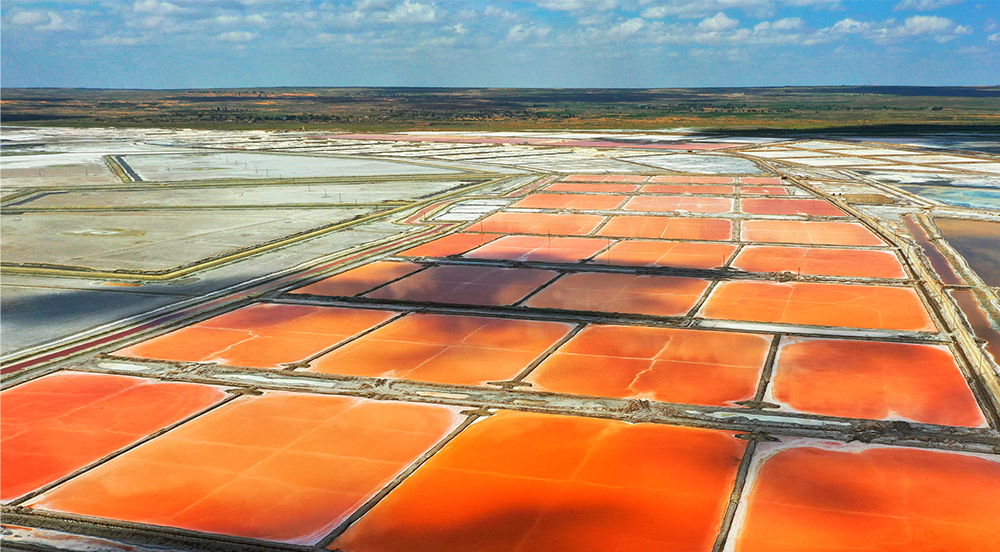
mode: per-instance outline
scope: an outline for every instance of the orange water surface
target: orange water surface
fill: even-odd
[[[477,233],[457,233],[440,238],[419,246],[403,251],[398,255],[412,257],[443,257],[461,254],[492,241],[496,237]]]
[[[529,195],[511,206],[515,208],[571,209],[590,210],[603,210],[614,209],[621,205],[627,198],[619,195],[575,194],[553,194],[540,193]]]
[[[778,186],[766,187],[742,186],[740,192],[745,195],[788,195],[788,191],[787,188]]]
[[[323,356],[311,362],[310,371],[373,377],[385,377],[450,384],[477,385],[492,381],[508,380],[517,375],[540,355],[554,345],[570,331],[572,326],[563,323],[446,315],[414,314],[404,317]]]
[[[777,185],[782,183],[780,178],[768,177],[742,177],[739,179],[742,184],[757,185]]]
[[[702,309],[700,316],[719,319],[829,326],[920,331],[934,331],[936,328],[915,290],[907,287],[898,287],[797,282],[787,283],[752,281],[729,281],[718,284]]]
[[[641,193],[660,194],[709,194],[713,195],[720,194],[733,194],[736,189],[732,186],[689,185],[663,185],[650,184],[642,186]]]
[[[634,551],[711,552],[746,444],[723,431],[540,414],[502,411],[469,427],[328,547],[346,552],[408,552],[475,551],[479,552],[584,551]]]
[[[546,191],[573,192],[587,192],[610,193],[624,193],[633,192],[639,189],[639,185],[633,184],[621,184],[599,183],[582,184],[567,182],[557,182],[546,187]]]
[[[167,382],[123,376],[61,371],[12,387],[0,393],[0,423],[2,430],[0,469],[0,500],[5,501],[16,498],[57,480],[153,433],[222,400],[227,395],[218,388],[198,384]]]
[[[587,235],[606,219],[602,216],[595,215],[560,214],[542,213],[520,213],[501,212],[492,215],[480,222],[474,223],[464,231],[469,232],[483,232],[509,234]]]
[[[620,182],[624,181],[633,182],[643,182],[648,178],[644,176],[631,176],[626,180],[602,174],[598,175],[586,175],[577,174],[573,175],[570,175],[563,179],[564,182],[591,182],[595,183],[606,182]]]
[[[725,219],[693,218],[682,218],[655,216],[628,215],[611,217],[607,224],[601,228],[597,235],[617,237],[629,237],[653,239],[705,240],[730,240],[732,233],[732,222]]]
[[[41,495],[30,504],[34,508],[111,519],[298,544],[314,544],[458,425],[462,419],[453,408],[398,402],[381,402],[333,396],[269,393],[262,396],[239,398]]]
[[[647,180],[647,177],[639,175],[608,175],[603,178],[603,182],[643,182]]]
[[[276,368],[284,364],[299,362],[346,339],[365,331],[397,315],[389,311],[296,305],[257,304],[221,315],[133,346],[116,351],[114,355],[186,362],[215,362],[232,365],[260,368]]]
[[[813,275],[842,276],[878,278],[905,278],[906,274],[896,255],[890,251],[880,251],[824,248],[760,246],[746,246],[732,263],[734,267],[749,271],[760,272],[778,272],[785,271]]]
[[[780,350],[772,387],[773,399],[798,411],[844,417],[880,419],[898,417],[917,422],[945,425],[979,427],[986,422],[952,354],[945,348],[931,345],[844,340],[813,339],[785,343]]]
[[[724,213],[733,211],[733,199],[729,198],[703,197],[652,196],[639,196],[631,199],[624,205],[623,210],[652,212],[661,211],[686,211],[696,213]]]
[[[424,265],[400,262],[384,262],[380,261],[367,264],[338,274],[320,281],[291,291],[290,293],[322,295],[329,296],[352,296],[369,290],[388,281],[396,279],[424,268]]]
[[[864,246],[885,246],[883,241],[862,224],[853,222],[804,221],[773,220],[750,220],[742,222],[742,239],[751,242],[763,242],[809,244]]]
[[[655,266],[706,269],[723,266],[736,249],[736,245],[728,244],[697,243],[638,240],[626,240],[615,244],[608,250],[596,256],[592,262],[602,264],[630,266]]]
[[[527,269],[515,269],[469,266],[437,266],[378,289],[365,295],[370,298],[482,305],[506,305],[513,304],[556,276],[555,272],[545,270]]]
[[[1000,537],[1000,462],[965,454],[910,448],[867,447],[861,450],[846,451],[804,446],[782,450],[764,462],[750,491],[746,517],[736,536],[735,552],[857,552],[864,551],[895,552],[996,551]]]
[[[609,240],[598,238],[557,237],[551,238],[544,236],[505,236],[463,255],[470,258],[567,263],[572,263],[589,258],[609,245]]]
[[[828,202],[818,199],[782,199],[760,198],[750,198],[741,200],[741,212],[754,214],[789,215],[814,215],[837,216],[846,216],[845,212]]]
[[[735,183],[735,179],[731,177],[692,176],[670,176],[662,175],[649,178],[648,182],[661,183],[680,183],[703,184],[726,184]]]
[[[592,325],[580,332],[537,367],[526,379],[542,390],[574,394],[629,398],[645,398],[659,401],[724,406],[754,397],[763,365],[770,347],[770,336],[738,333],[643,327]]]
[[[574,310],[646,314],[658,316],[681,316],[686,314],[696,303],[709,284],[706,279],[665,276],[646,276],[626,274],[576,273],[563,276],[530,298],[525,304],[530,307]]]

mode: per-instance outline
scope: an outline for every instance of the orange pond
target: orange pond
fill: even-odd
[[[0,500],[10,500],[49,484],[155,432],[222,400],[226,395],[221,389],[203,385],[168,382],[121,376],[74,372],[57,372],[5,390],[0,395],[0,419],[2,423],[2,452]]]
[[[905,278],[906,274],[896,255],[889,251],[794,247],[746,246],[734,260],[733,266],[747,271],[764,272],[777,272],[786,271],[811,275],[841,276],[877,278]]]
[[[262,368],[277,368],[284,364],[300,362],[338,343],[365,331],[397,315],[395,312],[345,308],[293,305],[257,304],[209,319],[139,344],[116,351],[114,355],[174,361],[199,362],[215,362],[229,365]]]
[[[787,283],[752,281],[726,281],[716,287],[701,310],[700,316],[708,318],[794,324],[920,331],[936,331],[935,326],[915,290],[907,287],[898,287],[797,282]]]
[[[979,427],[985,420],[953,356],[946,348],[932,345],[841,340],[814,339],[785,342],[780,349],[771,392],[774,400],[797,411],[843,417],[880,419],[897,418],[932,424]]]
[[[530,307],[588,311],[632,313],[659,316],[683,316],[692,308],[710,284],[706,279],[664,276],[644,276],[629,274],[591,273],[576,273],[563,276],[530,298],[525,304]]]
[[[677,329],[595,325],[587,327],[545,360],[527,379],[539,390],[574,394],[629,398],[642,398],[669,402],[723,406],[754,398],[763,365],[770,347],[770,337],[750,334]]]
[[[321,295],[330,296],[352,296],[369,290],[388,281],[394,280],[422,269],[424,265],[411,263],[385,262],[379,261],[346,271],[312,284],[291,291],[288,293]]]
[[[471,425],[328,547],[346,552],[407,552],[461,550],[482,552],[579,551],[637,551],[710,552],[717,535],[746,443],[734,437],[731,432],[552,415],[504,411]]]
[[[740,192],[745,195],[788,195],[788,190],[784,187],[764,187],[742,186]]]
[[[603,182],[643,182],[647,180],[647,177],[639,175],[608,175],[603,178]]]
[[[661,183],[681,183],[704,184],[726,184],[735,183],[735,179],[731,177],[714,177],[692,176],[655,176],[650,178],[648,182]]]
[[[1000,535],[1000,462],[982,457],[925,449],[823,445],[791,448],[778,452],[763,463],[750,490],[746,516],[738,530],[735,552],[854,552],[864,550],[891,552],[987,551],[997,549]]]
[[[413,301],[421,301],[483,305],[506,305],[513,304],[556,276],[555,272],[545,270],[525,269],[514,269],[468,266],[437,266],[378,289],[365,296],[371,298]]]
[[[648,178],[644,176],[629,176],[623,177],[619,176],[597,175],[578,175],[570,175],[563,179],[564,182],[590,182],[594,183],[607,182],[643,182]]]
[[[742,223],[742,237],[743,241],[757,242],[866,246],[885,246],[883,241],[862,224],[853,222],[804,221],[772,220],[749,220]]]
[[[629,237],[653,239],[703,240],[730,240],[732,233],[732,222],[725,219],[693,218],[677,218],[671,217],[630,215],[613,217],[602,227],[597,235],[617,237]]]
[[[658,185],[652,184],[642,186],[642,193],[690,194],[733,194],[735,190],[733,186],[684,185]]]
[[[614,209],[621,205],[627,198],[626,196],[616,195],[578,194],[550,194],[541,193],[530,195],[510,206],[516,208],[570,209],[591,210],[603,210]]]
[[[561,192],[587,192],[610,193],[623,193],[634,192],[639,189],[639,185],[633,184],[588,183],[584,184],[564,182],[552,184],[546,187],[546,191]]]
[[[563,237],[549,238],[545,236],[506,236],[468,253],[463,256],[470,258],[567,263],[587,259],[609,246],[609,240],[598,238],[567,238]]]
[[[724,265],[736,249],[736,245],[728,244],[696,243],[636,240],[627,240],[615,244],[608,250],[595,257],[592,262],[600,264],[632,266],[654,266],[705,269],[715,268]]]
[[[491,236],[475,233],[458,233],[446,236],[416,247],[403,251],[398,255],[412,257],[443,257],[461,254],[494,240],[496,236]]]
[[[411,314],[312,361],[309,369],[313,371],[371,377],[386,377],[440,383],[475,385],[514,378],[539,356],[568,334],[573,326],[561,323],[446,315]]]
[[[782,184],[781,179],[772,177],[741,177],[739,181],[743,184],[756,185],[777,185]]]
[[[653,212],[660,211],[684,211],[696,213],[724,213],[733,211],[733,199],[727,198],[703,197],[705,198],[668,196],[641,196],[630,199],[623,208],[624,210]]]
[[[741,201],[741,209],[743,213],[756,214],[785,215],[814,215],[837,216],[846,216],[845,212],[833,205],[823,200],[815,199],[780,199],[758,198],[748,198]]]
[[[465,232],[485,232],[511,234],[586,235],[590,233],[601,223],[606,219],[602,216],[595,215],[560,214],[542,213],[519,213],[501,212],[490,216],[482,221],[474,223],[466,228]]]
[[[314,544],[456,427],[462,419],[453,408],[397,402],[388,403],[333,396],[268,393],[262,396],[241,398],[200,417],[40,496],[30,507],[95,517],[297,544]]]

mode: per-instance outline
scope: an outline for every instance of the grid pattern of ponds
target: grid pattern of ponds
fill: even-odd
[[[996,413],[969,376],[968,368],[897,247],[839,206],[791,182],[771,178],[571,175],[441,237],[273,289],[244,306],[142,339],[77,365],[3,390],[4,500],[11,513],[106,535],[125,529],[142,542],[167,542],[175,548],[343,550],[618,550],[749,551],[856,550],[875,542],[883,550],[984,550],[1000,539],[1000,464],[994,450]]]

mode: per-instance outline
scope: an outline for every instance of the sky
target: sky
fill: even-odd
[[[3,0],[0,9],[0,87],[209,88],[288,86],[620,87],[624,88],[817,85],[1000,85],[1000,0],[579,0],[493,1],[373,0],[341,1],[291,0]]]

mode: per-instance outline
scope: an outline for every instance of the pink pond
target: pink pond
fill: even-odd
[[[609,240],[601,238],[587,238],[559,237],[551,238],[544,236],[506,236],[465,254],[464,257],[471,258],[564,263],[569,262],[575,262],[590,258],[600,251],[608,247]]]

